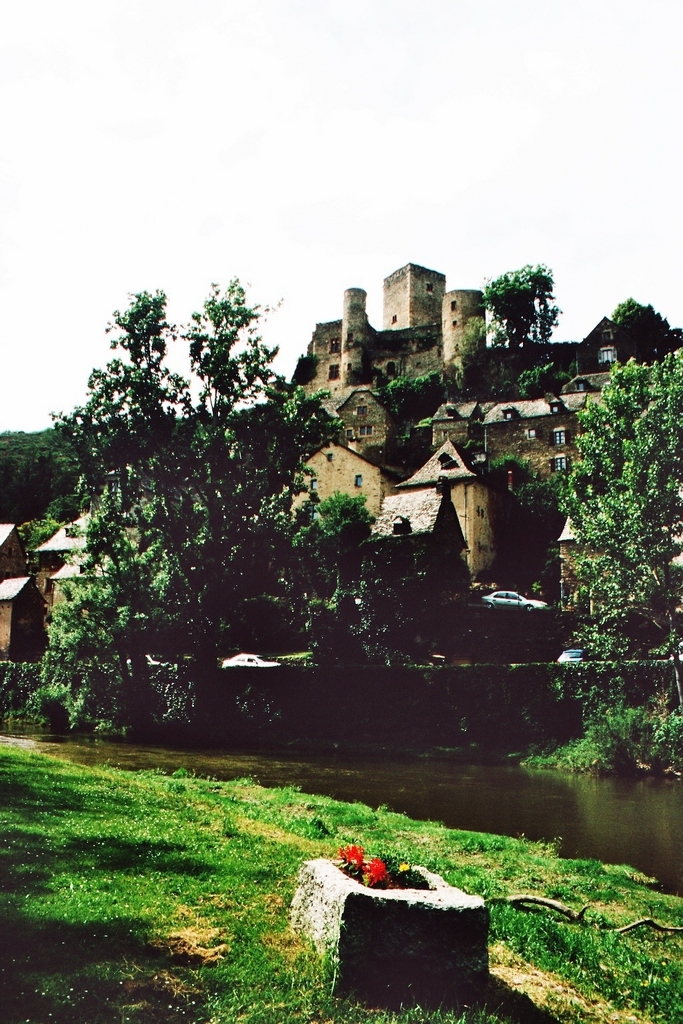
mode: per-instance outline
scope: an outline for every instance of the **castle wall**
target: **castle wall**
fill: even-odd
[[[472,578],[476,580],[480,573],[492,566],[496,556],[495,530],[497,520],[502,508],[503,496],[478,479],[456,481],[451,487],[451,495],[467,545],[464,556]]]
[[[330,390],[333,394],[343,389],[342,336],[342,320],[317,324],[308,348],[308,354],[317,357],[317,369],[315,378],[306,386],[307,390],[312,391],[323,389]]]

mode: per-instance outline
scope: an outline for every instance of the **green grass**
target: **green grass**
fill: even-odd
[[[23,751],[0,748],[0,803],[2,810],[0,857],[0,1021],[4,1024],[149,1024],[156,1022],[276,1024],[389,1024],[492,1024],[602,1021],[683,1022],[683,936],[664,936],[644,928],[620,937],[607,929],[646,915],[682,926],[683,900],[660,894],[632,869],[557,858],[550,846],[490,835],[455,831],[386,811],[303,794],[292,788],[266,790],[247,780],[224,783],[190,777],[85,768]],[[302,860],[335,853],[340,844],[361,841],[370,853],[390,849],[445,876],[447,880],[490,900],[492,983],[482,1006],[457,1013],[390,1012],[370,1008],[331,996],[331,969],[288,927],[288,910]],[[576,907],[591,903],[583,926],[569,923],[544,910],[518,911],[502,900],[520,890],[550,896]]]

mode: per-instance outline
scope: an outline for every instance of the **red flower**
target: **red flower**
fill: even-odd
[[[339,848],[339,856],[342,861],[344,866],[354,872],[362,873],[364,866],[364,850],[362,846],[358,845],[350,845],[345,848]]]
[[[368,887],[376,887],[380,886],[388,881],[388,872],[385,863],[380,859],[376,857],[364,866],[363,879],[365,883]]]

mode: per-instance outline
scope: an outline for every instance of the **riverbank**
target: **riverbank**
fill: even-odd
[[[4,1024],[56,1022],[87,1024],[174,1022],[331,1022],[335,1023],[457,1021],[459,1014],[384,1013],[330,997],[328,968],[288,927],[287,913],[300,863],[309,857],[334,855],[340,844],[359,840],[370,852],[392,850],[443,874],[449,881],[488,900],[492,911],[491,958],[494,979],[485,1004],[465,1018],[478,1024],[518,1022],[683,1021],[683,938],[642,928],[621,936],[608,929],[644,917],[683,926],[683,900],[656,892],[638,872],[593,861],[560,861],[548,845],[450,829],[361,805],[305,795],[292,788],[264,789],[246,780],[222,783],[188,776],[85,768],[15,748],[0,749],[0,796],[3,807],[3,924],[0,934],[5,954],[0,996]],[[577,908],[590,903],[583,925],[572,924],[544,910],[526,912],[512,909],[503,898],[521,891],[552,897]]]

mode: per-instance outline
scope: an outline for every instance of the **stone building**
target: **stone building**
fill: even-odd
[[[609,371],[603,371],[598,373],[577,375],[564,385],[560,394],[589,393],[595,395],[600,393],[605,386],[609,381],[611,375]]]
[[[307,351],[315,370],[305,387],[311,392],[325,388],[338,395],[362,384],[371,384],[374,379],[414,378],[435,371],[452,371],[459,366],[468,320],[484,315],[481,291],[472,289],[446,291],[446,279],[443,274],[414,264],[409,264],[388,276],[384,282],[383,328],[377,331],[369,322],[366,311],[366,292],[359,288],[348,289],[344,294],[343,312],[340,320],[317,324]]]
[[[497,551],[496,535],[503,510],[504,495],[490,486],[468,467],[462,454],[450,441],[446,441],[416,473],[397,487],[397,493],[410,492],[417,489],[433,488],[446,480],[450,489],[450,497],[457,513],[459,524],[466,546],[465,557],[470,574],[474,580],[494,563]]]
[[[344,423],[344,443],[358,453],[379,464],[390,462],[394,456],[397,431],[396,423],[391,415],[369,388],[360,387],[354,390],[336,406],[336,416]]]
[[[365,497],[367,510],[374,516],[378,515],[383,499],[394,491],[400,477],[393,471],[378,465],[352,449],[336,443],[331,443],[313,454],[306,462],[306,466],[312,475],[309,481],[308,493],[300,495],[294,503],[295,507],[312,498],[322,501],[336,492]]]
[[[441,539],[450,550],[463,551],[466,547],[459,519],[451,498],[451,489],[449,481],[442,481],[437,486],[416,488],[411,491],[388,496],[384,499],[380,513],[372,528],[372,536],[377,537],[389,537],[398,536],[405,537],[429,535]]]
[[[569,609],[575,608],[578,603],[578,594],[579,588],[576,567],[577,544],[570,519],[568,518],[558,539],[560,563],[560,590],[562,607]]]
[[[548,395],[542,399],[529,399],[498,403],[491,407],[481,421],[480,429],[485,449],[490,459],[512,457],[528,462],[533,470],[543,477],[567,470],[577,455],[575,439],[579,427],[577,412],[584,408],[588,399],[588,392],[578,391],[574,393],[566,393],[559,397]]]
[[[435,449],[448,440],[455,445],[462,445],[472,436],[471,427],[482,419],[485,414],[494,406],[495,402],[489,402],[467,401],[469,402],[449,402],[442,404],[432,418],[432,445]]]
[[[25,548],[14,524],[0,524],[0,581],[13,577],[24,577],[27,572],[27,558]]]
[[[626,328],[618,325],[607,317],[603,317],[593,330],[577,345],[576,354],[577,369],[580,374],[594,374],[607,371],[618,361],[623,364],[631,358],[639,359],[638,347],[635,340]]]
[[[39,592],[32,577],[24,576],[4,579],[0,584],[0,661],[13,660],[17,661],[38,659],[42,653],[45,645],[45,629],[46,601]]]

